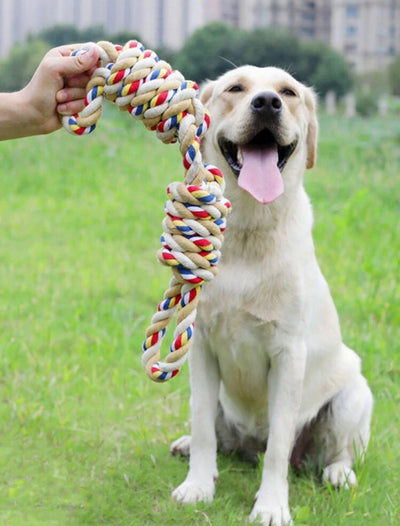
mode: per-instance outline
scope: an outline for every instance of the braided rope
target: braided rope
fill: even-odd
[[[97,47],[102,65],[94,71],[86,89],[85,106],[81,113],[63,119],[63,125],[69,132],[79,135],[91,133],[100,117],[104,98],[115,102],[120,109],[129,112],[135,119],[142,120],[146,128],[156,132],[158,138],[165,143],[179,142],[184,166],[184,182],[172,182],[167,189],[168,200],[165,206],[166,216],[163,221],[162,247],[157,254],[161,263],[171,267],[173,274],[164,296],[151,320],[142,347],[142,363],[148,375],[152,380],[160,382],[170,379],[178,373],[186,358],[192,339],[199,295],[202,285],[215,277],[226,223],[225,219],[231,204],[223,197],[224,183],[222,173],[214,166],[203,164],[200,149],[200,143],[210,124],[210,116],[197,97],[198,87],[196,83],[185,80],[182,74],[163,61],[152,50],[146,50],[140,42],[131,40],[122,47],[105,41],[86,44],[72,54],[82,53],[93,45]],[[168,325],[176,313],[174,338],[165,361],[160,361],[160,349]]]

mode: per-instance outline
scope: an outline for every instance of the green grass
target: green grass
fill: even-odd
[[[214,504],[182,507],[170,500],[170,492],[186,475],[187,463],[169,456],[169,443],[187,428],[189,391],[187,366],[173,381],[161,385],[150,382],[140,366],[141,344],[149,320],[168,283],[171,273],[156,262],[166,184],[183,176],[178,148],[164,145],[127,116],[110,112],[90,137],[74,138],[62,131],[49,136],[0,143],[0,271],[0,524],[8,526],[62,526],[227,525],[246,524],[261,473],[229,457],[220,457],[220,479]],[[375,396],[371,444],[365,464],[359,469],[359,486],[356,490],[337,492],[324,488],[314,474],[292,475],[290,499],[296,525],[395,525],[399,523],[400,450],[399,445],[400,365],[399,352],[399,225],[400,124],[394,119],[360,121],[322,118],[319,163],[305,178],[316,216],[315,239],[320,263],[329,282],[341,318],[344,340],[362,355],[365,372]]]

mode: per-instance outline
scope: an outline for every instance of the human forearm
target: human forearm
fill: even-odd
[[[0,93],[0,140],[13,139],[37,134],[46,133],[46,130],[42,128],[40,120],[26,103],[23,90],[11,93]]]

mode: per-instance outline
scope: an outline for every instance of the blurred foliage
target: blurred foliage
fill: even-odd
[[[198,30],[188,39],[175,58],[174,66],[181,70],[186,77],[195,79],[200,82],[208,78],[215,78],[234,66],[249,64],[260,66],[270,65],[286,69],[301,81],[313,86],[319,94],[323,95],[332,90],[340,97],[351,89],[353,85],[353,77],[351,71],[344,58],[338,53],[325,44],[317,42],[303,42],[297,37],[284,31],[271,29],[258,29],[249,31],[239,30],[220,23],[212,23]]]
[[[235,66],[241,65],[237,60],[239,44],[239,32],[224,24],[218,23],[213,23],[203,28],[196,30],[186,42],[174,58],[174,67],[182,72],[186,77],[200,82],[207,79],[213,79]]]
[[[0,62],[0,91],[7,92],[15,91],[26,85],[31,78],[38,65],[46,52],[48,51],[49,47],[47,43],[41,40],[35,40],[25,44],[19,44],[13,47],[9,55],[6,60]]]
[[[83,32],[75,26],[71,25],[56,25],[45,29],[44,29],[36,35],[30,35],[29,40],[33,40],[38,38],[48,43],[50,47],[54,47],[75,42],[85,42],[91,40],[94,33],[102,28],[91,28],[89,32],[90,36],[87,35],[87,31]]]
[[[378,111],[378,97],[373,91],[366,89],[362,89],[357,91],[356,98],[356,110],[358,114],[364,117],[369,117],[376,114]]]
[[[27,84],[46,52],[51,48],[66,44],[77,43],[83,43],[91,41],[108,40],[115,43],[123,44],[127,41],[133,39],[141,40],[139,36],[128,32],[120,32],[113,34],[107,34],[102,26],[94,26],[83,29],[79,29],[72,25],[57,25],[44,29],[35,35],[30,34],[27,39],[26,43],[16,44],[11,50],[7,58],[0,62],[0,91],[6,92],[15,91],[21,88]]]
[[[217,77],[233,67],[249,64],[260,66],[270,65],[284,68],[301,81],[313,87],[321,97],[333,90],[338,98],[353,90],[357,93],[357,104],[363,114],[375,105],[365,87],[375,93],[384,92],[390,84],[392,94],[400,96],[400,55],[395,61],[388,71],[361,77],[355,79],[344,57],[326,44],[319,42],[304,42],[295,35],[281,30],[271,29],[240,30],[219,22],[214,22],[195,31],[180,50],[176,51],[166,48],[155,49],[158,55],[183,73],[186,77],[199,82]],[[11,91],[19,89],[28,82],[41,59],[48,49],[64,44],[103,40],[121,44],[132,39],[137,39],[146,44],[139,35],[126,31],[121,31],[114,34],[107,33],[103,26],[94,26],[83,29],[70,25],[58,25],[44,29],[35,35],[30,35],[26,43],[15,45],[6,59],[0,62],[0,91]]]
[[[92,26],[87,28],[81,29],[71,25],[57,25],[52,27],[43,29],[37,36],[29,38],[38,38],[48,43],[52,48],[60,45],[74,43],[96,42],[102,40],[108,40],[117,44],[124,44],[129,40],[136,39],[141,41],[140,37],[128,31],[120,31],[109,35],[102,25],[96,26]]]
[[[379,71],[370,72],[357,75],[355,88],[358,90],[367,89],[372,91],[379,95],[383,93],[385,94],[390,91],[389,71],[386,68],[385,70]]]
[[[392,64],[389,69],[389,82],[392,94],[396,96],[400,96],[400,55],[398,55]]]

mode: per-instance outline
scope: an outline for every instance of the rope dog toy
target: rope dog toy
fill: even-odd
[[[167,189],[168,200],[165,205],[166,216],[162,224],[164,231],[161,237],[161,248],[157,255],[160,262],[171,267],[173,275],[148,329],[142,347],[142,363],[149,377],[154,381],[163,382],[175,376],[185,361],[191,344],[200,291],[203,284],[215,277],[226,223],[225,219],[231,205],[223,196],[224,184],[222,173],[214,166],[203,164],[200,149],[200,143],[210,124],[210,116],[197,97],[198,87],[196,83],[185,80],[181,74],[136,40],[130,40],[123,47],[105,41],[84,44],[81,49],[74,51],[74,56],[95,45],[100,55],[101,66],[95,70],[86,88],[85,106],[81,113],[62,118],[64,129],[78,135],[92,133],[101,115],[104,98],[114,102],[121,110],[128,111],[135,119],[142,120],[146,128],[156,132],[158,138],[165,144],[179,142],[184,165],[184,182],[171,182]],[[165,361],[160,361],[160,348],[168,326],[175,314],[177,318],[173,341]]]

